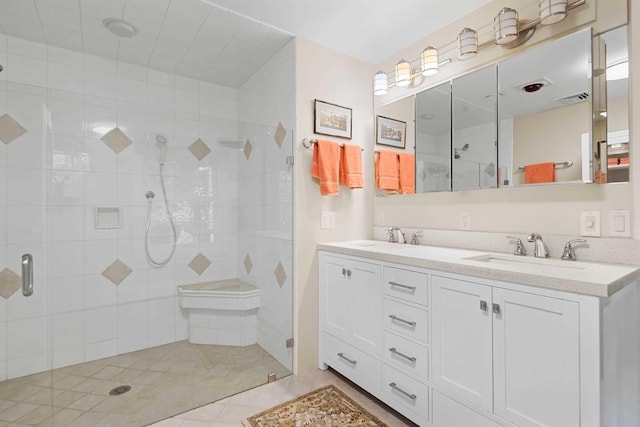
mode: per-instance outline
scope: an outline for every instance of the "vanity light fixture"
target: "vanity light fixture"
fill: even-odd
[[[476,56],[479,48],[478,43],[478,39],[477,32],[469,28],[465,28],[459,33],[458,40],[458,58],[461,60],[466,60]]]
[[[510,43],[517,39],[519,31],[518,28],[518,14],[516,10],[506,7],[504,7],[494,19],[494,30],[495,44],[502,45]]]
[[[374,76],[374,94],[379,96],[384,95],[388,92],[388,77],[386,73],[382,71],[378,71]]]
[[[568,6],[568,0],[543,0],[539,2],[540,24],[544,25],[548,25],[556,23],[561,21],[566,18],[567,14]]]
[[[407,60],[402,59],[397,63],[395,67],[396,81],[396,85],[400,87],[404,87],[409,86],[411,82],[412,70],[411,64]]]
[[[436,74],[438,70],[438,49],[431,46],[429,46],[423,50],[421,54],[422,74],[424,76],[430,76]]]
[[[479,43],[477,31],[470,28],[464,28],[457,37],[457,60],[466,60],[475,57],[481,49],[494,44],[507,49],[515,48],[527,42],[533,35],[537,25],[548,25],[563,21],[570,11],[585,4],[587,0],[575,0],[571,3],[567,0],[534,0],[538,2],[539,16],[532,20],[520,20],[518,12],[514,9],[505,7],[494,17],[494,31],[493,38],[483,43]],[[395,86],[411,88],[417,87],[423,82],[424,78],[436,74],[443,65],[453,61],[453,58],[440,59],[440,54],[442,50],[428,45],[421,53],[419,58],[413,61],[402,60],[396,64],[393,72],[395,79],[389,82],[390,73],[379,71],[374,75],[374,94],[379,96],[387,94],[389,88]],[[418,64],[414,71],[412,64]],[[454,43],[447,43],[447,47]]]

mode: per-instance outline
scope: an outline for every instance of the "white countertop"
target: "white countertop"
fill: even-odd
[[[525,257],[502,253],[432,246],[401,244],[370,240],[356,240],[350,241],[318,244],[318,249],[325,251],[424,268],[534,286],[544,288],[600,297],[608,297],[640,277],[640,268],[636,266],[577,261],[564,261],[560,259]]]

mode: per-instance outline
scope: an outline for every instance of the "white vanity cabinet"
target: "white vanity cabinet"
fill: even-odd
[[[444,389],[519,426],[541,426],[578,427],[580,423],[580,354],[579,303],[569,301],[433,275],[432,279],[433,323],[433,382]]]
[[[369,250],[355,249],[356,244],[322,244],[319,256],[320,335],[319,350],[320,369],[332,367],[420,426],[445,427],[640,427],[640,337],[640,269],[613,267],[608,271],[620,271],[620,275],[601,281],[615,288],[611,295],[600,296],[601,289],[587,282],[584,293],[565,291],[570,282],[547,280],[544,287],[518,283],[532,279],[508,269],[489,277],[473,263],[456,261],[478,255],[457,249],[449,262],[438,259],[441,248],[402,248],[403,253],[427,254],[426,261],[418,256],[400,256],[396,245],[386,253]],[[592,275],[601,274],[603,266],[572,263],[573,270],[594,268]]]

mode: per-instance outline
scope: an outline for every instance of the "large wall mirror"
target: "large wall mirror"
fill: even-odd
[[[416,192],[452,191],[504,187],[599,182],[628,182],[629,155],[628,84],[628,61],[627,30],[626,26],[592,37],[590,28],[537,46],[492,65],[428,89],[408,98],[415,102]],[[406,98],[396,102],[404,104],[406,110]],[[388,111],[395,102],[382,108]]]

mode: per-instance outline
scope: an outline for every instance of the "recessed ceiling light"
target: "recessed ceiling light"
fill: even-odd
[[[115,18],[108,18],[103,20],[103,25],[112,33],[117,36],[122,37],[129,38],[135,36],[139,31],[131,24],[123,20]]]

